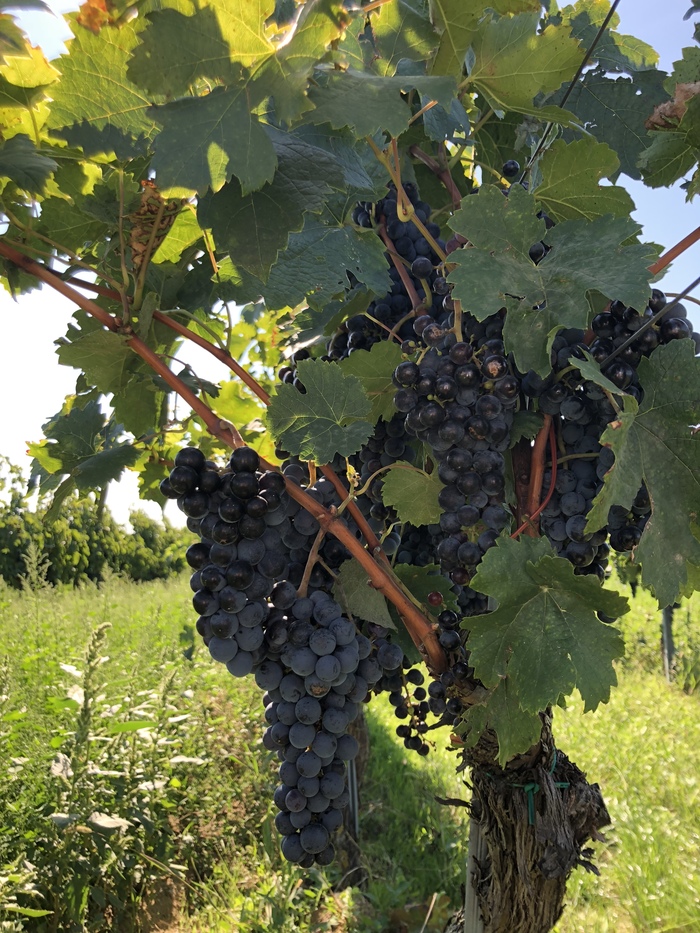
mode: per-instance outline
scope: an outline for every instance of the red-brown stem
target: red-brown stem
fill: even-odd
[[[675,259],[696,242],[700,239],[700,227],[698,227],[665,253],[654,263],[648,267],[650,272],[655,276],[664,269]]]
[[[228,354],[185,326],[156,310],[153,316],[167,326],[209,352],[230,368],[265,405],[269,405],[270,397],[263,387]],[[378,539],[355,501],[351,499],[347,507],[372,552],[381,547]],[[349,493],[335,472],[328,465],[320,467],[322,473],[333,485],[338,495],[340,503],[346,501]],[[98,285],[70,277],[67,281],[118,301],[120,297],[118,293]],[[381,557],[384,563],[389,564],[385,554],[380,551]]]
[[[183,398],[205,423],[210,431],[218,436],[224,435],[227,443],[236,447],[235,437],[227,428],[223,428],[220,420],[168,367],[146,344],[135,335],[129,335],[125,342],[176,392]],[[118,324],[113,316],[77,291],[44,266],[25,256],[7,244],[0,241],[0,253],[25,271],[49,285],[99,321],[104,326],[111,331],[118,332]]]
[[[302,598],[306,597],[310,577],[319,555],[320,548],[326,533],[325,528],[320,528],[317,534],[309,554],[303,574],[302,579],[297,590],[297,597]]]
[[[244,368],[224,350],[216,346],[206,339],[192,331],[186,326],[176,321],[159,311],[155,311],[153,317],[181,335],[206,350],[228,367],[265,405],[269,404],[270,396]]]
[[[117,301],[122,301],[120,293],[112,289],[94,283],[88,282],[73,276],[64,278],[58,273],[54,272],[56,277],[77,287],[85,289],[104,297]]]
[[[372,585],[393,603],[405,622],[407,631],[433,671],[438,673],[446,669],[447,660],[432,625],[354,536],[345,523],[326,509],[290,480],[286,480],[286,490],[304,509],[314,516],[322,527],[341,541],[364,569]],[[155,353],[136,336],[129,336],[126,343],[164,379],[169,386],[182,397],[203,420],[211,434],[222,440],[227,446],[236,447],[239,442],[228,423],[218,418],[165,364]],[[112,331],[119,331],[114,317],[84,296],[43,266],[30,259],[0,240],[0,254],[28,273],[51,286]],[[266,468],[273,467],[261,461]]]
[[[550,454],[552,458],[551,479],[546,497],[530,516],[526,516],[525,520],[521,526],[510,536],[516,539],[520,534],[529,529],[530,536],[536,536],[536,530],[535,521],[546,507],[553,496],[557,474],[556,448],[556,433],[552,422],[549,432]]]
[[[417,146],[413,146],[409,148],[409,153],[429,168],[440,180],[450,195],[455,209],[460,207],[462,196],[449,170],[444,168],[434,159]]]
[[[527,523],[523,531],[534,538],[538,535],[538,528],[534,514],[539,507],[545,466],[545,452],[550,433],[552,422],[551,415],[545,414],[543,424],[537,435],[532,449],[530,481],[528,493],[527,508]]]
[[[380,543],[354,499],[348,502],[347,509],[351,514],[368,545],[371,553],[378,553],[385,564],[389,564],[388,559],[382,550]],[[326,465],[320,468],[323,476],[331,482],[335,489],[342,504],[348,499],[349,493],[342,481],[332,468]]]
[[[392,241],[387,234],[383,218],[377,230],[378,231],[389,252],[390,259],[397,270],[408,295],[412,303],[412,307],[414,311],[421,305],[421,301],[405,268],[402,263],[397,260],[394,254],[395,248]]]

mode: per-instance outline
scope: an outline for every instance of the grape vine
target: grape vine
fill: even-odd
[[[405,748],[425,756],[443,733],[472,775],[476,813],[491,828],[490,874],[478,889],[486,933],[549,931],[561,912],[567,877],[608,820],[601,794],[553,743],[552,710],[576,689],[590,711],[608,700],[624,645],[614,624],[629,606],[609,585],[610,553],[625,554],[663,608],[692,593],[700,581],[698,413],[700,337],[681,298],[666,299],[657,277],[699,238],[694,230],[665,252],[642,240],[620,172],[658,188],[682,179],[689,200],[698,192],[700,54],[690,46],[666,76],[652,48],[619,33],[614,3],[595,10],[584,0],[559,10],[528,0],[500,3],[340,2],[168,4],[133,17],[118,3],[103,9],[88,1],[69,21],[75,38],[55,69],[4,15],[0,18],[0,73],[7,103],[0,111],[0,250],[4,285],[14,295],[42,285],[74,301],[77,314],[57,350],[60,363],[78,370],[76,390],[31,449],[34,475],[58,514],[67,495],[100,487],[133,468],[145,498],[176,501],[195,540],[188,551],[197,629],[212,657],[236,677],[253,676],[265,697],[263,745],[280,759],[276,825],[285,857],[303,867],[331,864],[348,800],[347,769],[357,750],[351,731],[363,704],[387,693]],[[228,368],[231,378],[214,384],[176,360],[188,340]],[[114,410],[109,446],[86,415],[102,396]],[[511,839],[535,870],[506,889],[514,857],[497,840]],[[531,821],[513,822],[523,785],[542,787]]]

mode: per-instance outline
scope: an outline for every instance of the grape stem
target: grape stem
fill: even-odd
[[[459,208],[462,196],[449,170],[441,166],[439,162],[426,153],[418,146],[413,146],[409,148],[409,153],[415,158],[426,166],[442,183],[450,195],[455,209]]]
[[[314,567],[319,557],[319,551],[326,533],[325,529],[321,527],[317,534],[307,560],[301,581],[297,591],[297,598],[305,598],[307,594],[309,580]]]
[[[527,513],[523,523],[510,537],[516,539],[521,533],[525,533],[532,537],[539,537],[539,529],[537,521],[539,516],[549,502],[554,492],[557,471],[556,456],[556,435],[552,421],[551,415],[544,415],[544,422],[536,438],[532,449],[530,483],[528,492]],[[549,439],[552,462],[552,475],[547,495],[542,503],[540,504],[545,465],[545,450]]]
[[[664,269],[675,259],[700,239],[700,225],[665,253],[654,263],[648,267],[651,274],[656,275]]]
[[[333,514],[290,480],[285,478],[286,488],[289,495],[317,520],[324,531],[329,532],[341,542],[364,569],[372,585],[394,605],[404,621],[407,631],[431,670],[439,673],[447,669],[447,659],[431,623],[413,603],[398,581],[392,578],[390,568],[379,564],[363,546],[337,514]],[[145,343],[135,335],[130,335],[125,341],[192,409],[202,420],[211,434],[217,437],[226,445],[235,449],[243,444],[240,436],[230,423],[221,419],[191,391]],[[81,294],[51,271],[0,240],[0,254],[22,270],[47,284],[66,297],[112,332],[118,332],[120,324],[118,320],[90,299]],[[261,458],[261,463],[267,470],[276,468]]]
[[[379,226],[378,231],[381,238],[389,251],[390,258],[399,275],[409,297],[411,301],[413,310],[416,312],[422,303],[410,278],[405,268],[402,263],[397,261],[394,255],[395,249],[393,242],[386,232],[385,219],[382,215]]]

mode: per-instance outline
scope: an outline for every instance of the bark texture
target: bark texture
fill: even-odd
[[[596,871],[591,861],[590,841],[602,840],[600,830],[611,822],[598,785],[588,783],[584,774],[561,750],[555,750],[551,729],[551,716],[543,714],[542,740],[529,753],[511,761],[504,770],[495,764],[496,744],[494,735],[484,735],[476,747],[466,751],[465,756],[472,769],[472,814],[481,824],[488,851],[487,859],[472,874],[484,923],[484,933],[548,933],[563,913],[567,877],[577,865]],[[448,922],[445,933],[462,933],[464,920],[462,910]]]

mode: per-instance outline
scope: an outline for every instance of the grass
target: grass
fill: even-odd
[[[0,825],[0,929],[38,931],[153,930],[157,917],[170,933],[261,933],[272,930],[282,933],[372,933],[402,929],[418,933],[433,902],[428,931],[439,931],[460,898],[466,856],[467,810],[437,803],[435,797],[466,798],[469,794],[440,733],[435,753],[424,759],[406,751],[394,735],[395,719],[387,702],[375,701],[367,712],[371,752],[361,792],[360,835],[365,886],[337,890],[344,866],[301,874],[280,857],[273,821],[274,760],[261,748],[262,706],[256,686],[228,678],[194,641],[186,581],[132,585],[114,579],[101,586],[66,592],[40,591],[33,595],[0,590],[0,809],[8,813]],[[619,668],[620,685],[607,708],[585,716],[576,702],[557,714],[555,729],[559,745],[602,787],[614,825],[599,848],[600,878],[575,871],[568,888],[569,904],[556,933],[700,931],[700,724],[698,698],[659,676],[658,615],[648,597],[640,597],[623,624],[630,652]],[[676,614],[675,631],[685,670],[692,670],[700,637],[698,602]],[[89,822],[95,811],[123,820],[126,825],[107,833]],[[79,777],[50,773],[64,754]],[[56,813],[76,811],[76,819],[64,829],[55,824]],[[42,917],[18,913],[16,909],[51,912]],[[110,624],[95,643],[95,629]],[[92,638],[92,660],[85,655]]]

